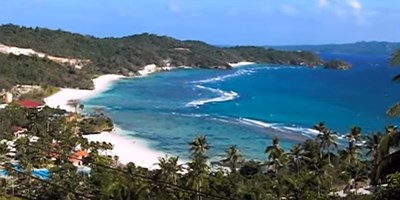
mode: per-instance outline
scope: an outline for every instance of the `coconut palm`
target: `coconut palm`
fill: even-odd
[[[337,143],[336,141],[337,137],[335,132],[329,130],[325,127],[323,123],[320,123],[315,126],[315,129],[319,131],[319,133],[316,138],[316,139],[319,143],[321,151],[320,154],[320,158],[322,158],[322,153],[325,151],[327,151],[328,157],[328,163],[331,167],[331,148],[333,145],[336,149],[337,147]]]
[[[351,168],[354,168],[358,159],[358,156],[361,156],[360,149],[361,151],[361,147],[356,143],[360,141],[361,137],[361,128],[359,127],[354,127],[350,129],[350,133],[345,136],[346,139],[347,137],[348,142],[348,146],[341,152],[341,156]]]
[[[283,149],[280,147],[279,140],[275,135],[272,140],[272,144],[271,146],[267,146],[265,150],[265,153],[268,154],[268,162],[273,168],[275,172],[278,172],[279,168],[283,166],[282,162],[284,159],[285,154]]]
[[[379,160],[379,156],[380,142],[382,138],[382,133],[378,132],[379,133],[376,133],[371,136],[367,136],[366,139],[365,148],[367,149],[366,156],[370,157],[373,164],[376,165],[378,164]]]
[[[324,132],[328,129],[325,127],[325,123],[323,122],[318,122],[314,127],[312,127],[320,133]]]
[[[355,126],[350,129],[350,133],[345,136],[348,140],[350,142],[356,143],[356,142],[360,141],[361,137],[361,128],[356,126]]]
[[[226,151],[227,155],[227,158],[221,161],[229,164],[230,169],[232,173],[235,173],[237,171],[238,165],[242,163],[243,161],[243,156],[244,155],[240,154],[239,150],[236,145],[232,145],[234,146],[230,146]]]
[[[193,141],[189,143],[190,149],[190,153],[191,151],[192,156],[204,156],[209,149],[210,147],[207,141],[206,136],[202,135],[204,136],[196,136],[194,140],[195,141]]]
[[[301,144],[297,144],[292,147],[289,152],[288,155],[289,164],[294,168],[297,176],[300,170],[300,166],[306,161],[310,161],[310,158],[308,157]]]
[[[182,171],[183,169],[182,165],[178,164],[179,157],[170,157],[166,156],[166,157],[159,158],[159,162],[158,165],[161,171],[161,174],[167,182],[172,182],[170,183],[176,184],[177,182],[178,173]]]
[[[188,184],[190,185],[198,191],[202,191],[203,182],[207,179],[208,171],[207,158],[206,154],[210,147],[207,141],[206,136],[196,136],[194,140],[195,141],[193,141],[189,143],[191,155],[191,161],[188,165],[188,171],[189,169],[188,178]],[[196,196],[197,200],[201,200],[202,196],[198,194],[196,194]]]

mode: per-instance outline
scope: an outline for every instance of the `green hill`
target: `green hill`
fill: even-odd
[[[187,66],[208,67],[226,67],[227,63],[237,62],[245,60],[260,63],[270,63],[277,64],[285,63],[297,65],[303,64],[312,66],[319,64],[320,60],[315,54],[308,52],[293,52],[279,51],[257,47],[239,47],[221,48],[198,41],[182,41],[170,37],[144,33],[142,34],[118,38],[100,38],[68,32],[60,30],[52,30],[44,28],[30,28],[13,25],[4,25],[0,27],[0,43],[7,45],[25,48],[29,48],[55,56],[74,58],[87,59],[91,59],[93,69],[102,73],[121,73],[136,72],[144,66],[148,64],[155,64],[158,66],[163,66],[168,62],[174,66],[178,66],[183,65]]]

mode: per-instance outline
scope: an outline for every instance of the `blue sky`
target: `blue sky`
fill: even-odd
[[[392,41],[400,41],[400,0],[394,0],[0,0],[0,24],[11,23],[21,25],[46,27],[55,29],[60,28],[65,30],[98,36],[122,36],[145,32],[167,35],[182,39],[194,39],[201,40],[214,44],[228,45],[239,44],[265,45],[302,44],[342,43],[365,40]]]

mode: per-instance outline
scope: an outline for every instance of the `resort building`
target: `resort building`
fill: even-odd
[[[20,106],[25,108],[32,109],[36,109],[43,108],[44,106],[44,104],[36,101],[30,100],[18,100],[20,101],[16,101],[15,103]]]

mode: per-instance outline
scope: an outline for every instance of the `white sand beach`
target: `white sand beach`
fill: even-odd
[[[63,109],[69,112],[74,112],[74,108],[69,105],[68,106],[68,101],[73,100],[81,100],[89,98],[107,90],[113,82],[122,78],[124,78],[124,76],[120,75],[108,74],[110,75],[104,75],[97,78],[93,80],[95,90],[86,90],[66,88],[62,88],[60,91],[53,95],[44,99],[45,103],[50,107]]]
[[[242,62],[234,63],[227,63],[232,67],[239,67],[248,65],[257,64],[253,62],[244,61],[240,61]]]
[[[132,162],[139,166],[153,169],[157,167],[154,163],[158,163],[158,158],[167,155],[161,152],[153,150],[145,144],[147,143],[139,139],[130,137],[126,138],[123,134],[123,129],[115,128],[113,132],[105,132],[95,135],[89,135],[85,136],[89,141],[108,142],[113,144],[114,148],[111,154],[119,157],[119,161],[123,164],[126,164]],[[101,76],[93,80],[95,89],[93,90],[86,90],[63,88],[57,93],[45,99],[45,103],[50,107],[64,109],[70,112],[75,112],[74,108],[68,105],[68,100],[81,100],[89,98],[107,90],[114,81],[124,78],[124,76],[111,74]],[[156,72],[152,70],[146,70],[146,73],[142,74],[142,76]]]
[[[136,138],[126,138],[121,134],[122,130],[116,127],[112,133],[108,132],[102,132],[101,134],[89,135],[83,136],[90,141],[94,141],[111,143],[113,145],[113,149],[111,153],[112,156],[118,156],[121,163],[124,164],[131,162],[135,163],[135,165],[152,169],[157,168],[158,158],[166,156],[165,154],[151,149],[146,145],[146,142]]]

